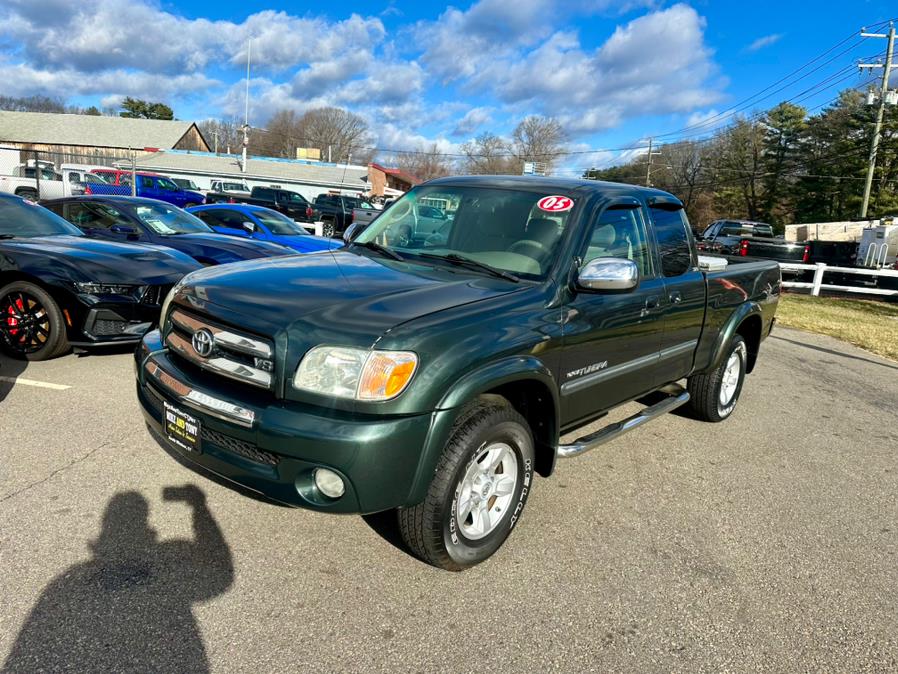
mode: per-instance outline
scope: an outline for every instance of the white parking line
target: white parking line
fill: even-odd
[[[71,386],[26,379],[12,377],[0,376],[0,382],[6,382],[18,385],[18,384],[50,389],[55,390],[66,390],[71,388]]]

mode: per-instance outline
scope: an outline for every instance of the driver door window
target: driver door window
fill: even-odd
[[[651,254],[648,246],[645,220],[641,208],[617,208],[611,207],[602,213],[593,226],[583,259],[584,264],[596,258],[609,257],[628,259],[636,263],[640,276],[644,278],[652,275]]]

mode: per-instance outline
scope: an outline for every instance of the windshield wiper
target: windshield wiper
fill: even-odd
[[[508,280],[516,283],[520,281],[519,277],[512,273],[497,268],[471,258],[452,253],[445,255],[439,255],[428,253],[420,253],[419,256],[431,259],[436,259],[445,260],[457,266],[464,266],[486,272],[494,276]]]
[[[0,233],[0,239],[11,239],[16,238],[16,235],[12,234],[4,233]]]
[[[353,241],[351,245],[359,246],[380,253],[398,261],[403,261],[406,259],[397,252],[373,241],[363,242],[357,242]]]

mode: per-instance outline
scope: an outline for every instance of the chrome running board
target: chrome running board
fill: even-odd
[[[672,385],[661,390],[669,396],[659,402],[645,408],[638,413],[626,419],[611,424],[593,433],[578,439],[571,444],[559,445],[557,449],[557,457],[562,458],[571,458],[581,455],[626,433],[687,403],[690,398],[689,392],[677,385]]]

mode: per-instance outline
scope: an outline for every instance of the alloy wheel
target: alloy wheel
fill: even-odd
[[[458,487],[455,509],[456,520],[463,535],[470,540],[482,539],[491,533],[503,518],[511,503],[518,481],[518,461],[514,450],[505,442],[494,442],[482,448],[468,467]]]
[[[51,327],[49,314],[37,298],[24,291],[12,291],[0,300],[0,331],[11,349],[23,354],[27,354],[35,352],[42,348],[51,337]]]

